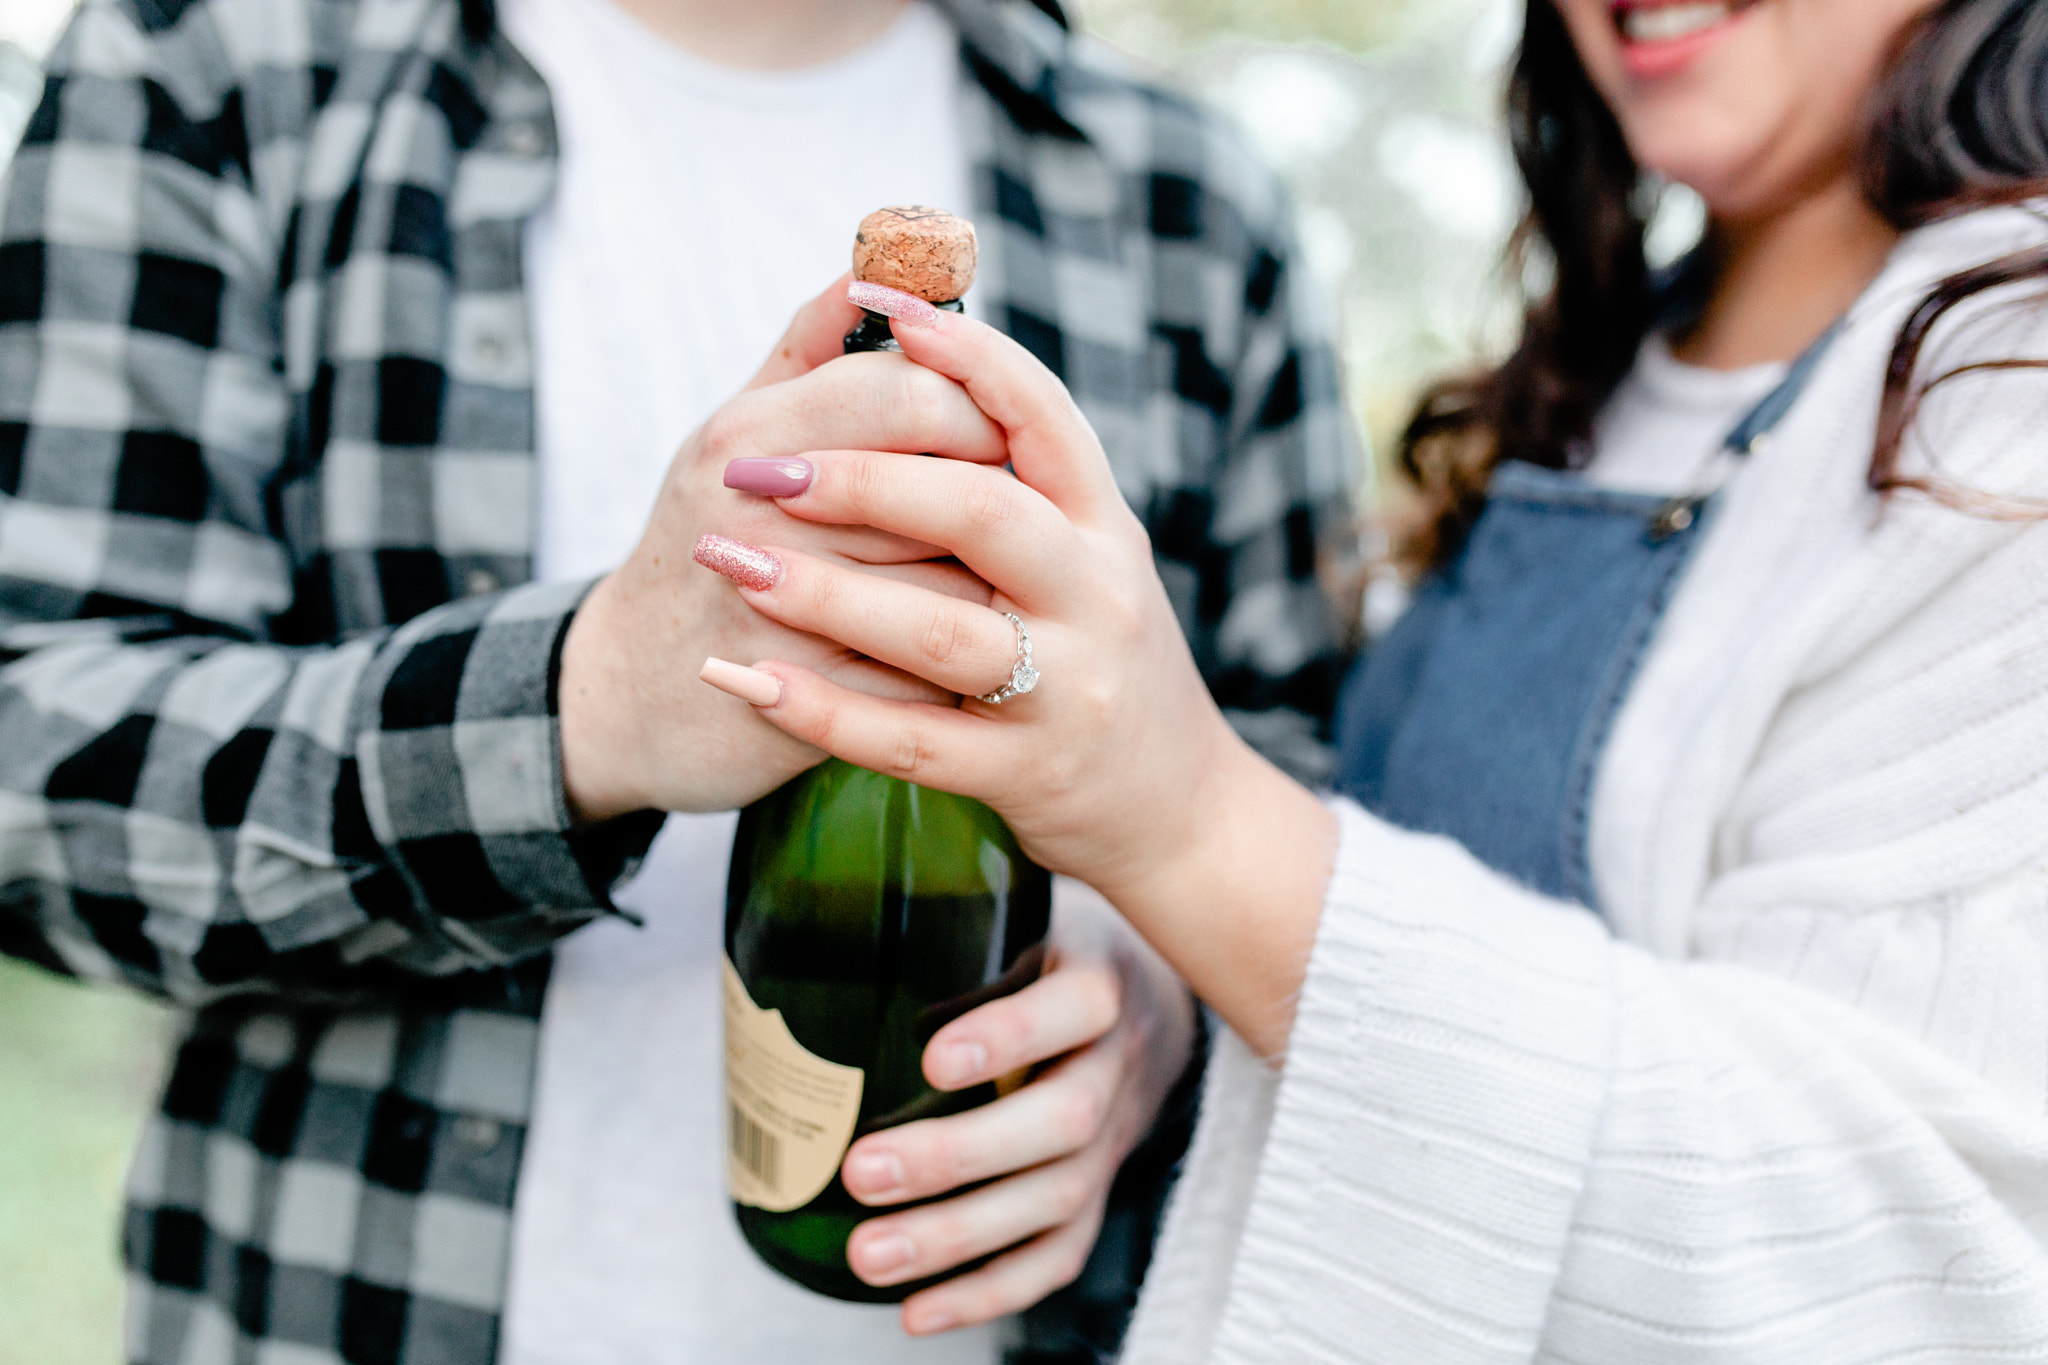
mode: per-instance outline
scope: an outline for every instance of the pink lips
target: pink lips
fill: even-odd
[[[1696,0],[1620,0],[1610,7],[1621,41],[1624,66],[1633,78],[1647,80],[1667,76],[1685,68],[1729,33],[1760,0],[1727,0],[1727,15],[1718,22],[1676,38],[1649,40],[1632,39],[1628,33],[1627,16],[1632,12],[1668,9],[1691,5]]]

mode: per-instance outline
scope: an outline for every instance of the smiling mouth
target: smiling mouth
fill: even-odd
[[[1625,1],[1613,7],[1613,16],[1622,40],[1632,46],[1681,42],[1728,23],[1760,0],[1668,0],[1664,3]]]

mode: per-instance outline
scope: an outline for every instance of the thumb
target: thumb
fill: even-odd
[[[960,314],[938,311],[908,295],[862,286],[868,292],[865,304],[894,318],[893,333],[906,356],[962,385],[983,413],[1006,432],[1011,468],[1024,483],[1045,496],[1069,516],[1085,521],[1128,510],[1093,429],[1061,380],[1019,342],[990,326]]]
[[[862,311],[847,299],[847,288],[852,279],[850,271],[801,307],[763,365],[746,387],[749,391],[799,377],[843,354],[843,337],[858,325]]]

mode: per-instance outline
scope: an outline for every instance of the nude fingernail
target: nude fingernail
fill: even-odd
[[[909,293],[886,286],[863,281],[856,281],[849,285],[847,296],[849,301],[866,310],[886,316],[915,328],[931,328],[937,324],[940,312],[929,303]]]
[[[915,1314],[910,1322],[910,1330],[918,1334],[933,1334],[951,1330],[959,1324],[957,1318],[942,1309]]]
[[[760,670],[712,657],[707,659],[700,671],[700,679],[712,686],[757,707],[773,707],[781,701],[782,687],[780,680]]]
[[[905,1173],[900,1159],[894,1153],[880,1152],[856,1154],[848,1158],[844,1174],[845,1183],[857,1194],[881,1195],[901,1187],[904,1183]]]
[[[773,589],[780,581],[785,570],[782,562],[768,551],[744,542],[712,534],[701,536],[694,549],[693,557],[697,563],[722,575],[743,587],[764,592]]]
[[[915,1247],[909,1239],[900,1235],[890,1235],[871,1240],[862,1245],[858,1253],[861,1271],[869,1275],[884,1274],[907,1265],[915,1258]]]
[[[815,472],[811,463],[800,458],[749,457],[733,460],[725,466],[723,477],[724,486],[737,491],[768,497],[786,497],[801,494],[810,486]]]
[[[935,1080],[947,1085],[964,1084],[980,1077],[989,1065],[987,1049],[979,1043],[963,1042],[945,1045],[939,1049],[934,1059]]]

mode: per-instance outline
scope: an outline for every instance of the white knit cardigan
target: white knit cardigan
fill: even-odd
[[[1219,1042],[1198,1131],[1125,1356],[1130,1365],[1281,1362],[1771,1362],[2048,1361],[2048,522],[1970,517],[1907,494],[1882,505],[1863,488],[1885,361],[1899,325],[1930,284],[1952,271],[2048,238],[2029,213],[1983,211],[1907,237],[1773,441],[1733,482],[1624,705],[1598,775],[1591,831],[1604,919],[1512,885],[1450,841],[1405,833],[1341,803],[1342,843],[1283,1072],[1276,1074],[1228,1035]],[[1934,391],[1910,445],[1911,465],[1973,490],[2048,498],[2048,373],[2021,371],[1962,378]],[[2003,296],[1938,329],[1928,366],[2048,353],[2048,316]]]

